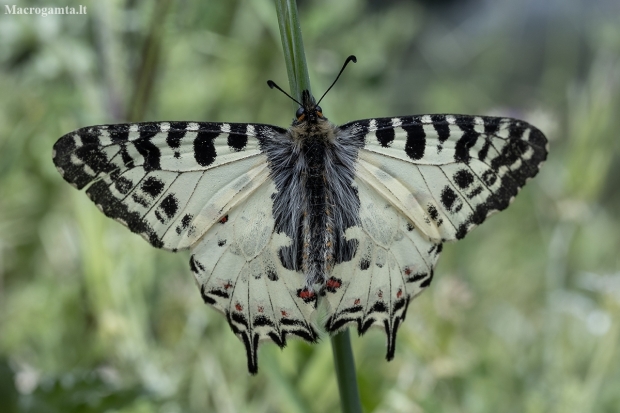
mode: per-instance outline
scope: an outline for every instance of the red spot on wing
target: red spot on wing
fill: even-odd
[[[333,277],[326,281],[326,284],[327,288],[333,289],[337,289],[341,287],[341,281]]]
[[[261,313],[265,312],[264,311],[264,307],[263,306],[259,306],[258,308],[258,312]]]
[[[221,218],[220,218],[219,222],[222,224],[225,224],[228,220],[228,215],[226,215]]]
[[[361,301],[359,298],[357,299],[355,299],[354,304],[355,305],[359,305]]]
[[[281,309],[281,313],[282,317],[288,317],[288,313],[286,311],[282,310]]]
[[[382,290],[378,290],[378,297],[381,298],[383,297],[383,293]]]
[[[412,272],[411,268],[407,266],[407,267],[404,268],[404,274],[408,276],[408,274],[409,276]]]
[[[239,303],[236,303],[235,305],[235,309],[240,312],[243,310],[243,306]]]
[[[311,291],[307,289],[300,290],[299,297],[305,300],[310,299],[314,296],[314,292]]]
[[[304,289],[298,289],[297,292],[297,296],[303,300],[305,304],[306,303],[316,302],[317,298],[317,297],[314,291],[307,288],[302,288]]]
[[[223,287],[226,289],[228,289],[232,287],[234,285],[229,282],[231,281],[227,281],[226,284],[225,283]]]
[[[403,294],[402,289],[399,289],[396,296],[398,298],[400,298],[402,295]]]

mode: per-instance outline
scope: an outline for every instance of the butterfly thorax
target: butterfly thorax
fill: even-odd
[[[333,143],[335,138],[335,132],[337,131],[337,127],[328,120],[327,118],[323,117],[314,122],[308,121],[298,122],[294,122],[288,131],[292,139],[299,144],[307,144],[311,142],[316,142]]]

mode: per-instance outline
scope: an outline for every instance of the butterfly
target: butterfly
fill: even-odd
[[[292,125],[287,129],[265,124],[201,122],[154,122],[91,126],[64,135],[54,144],[53,161],[63,178],[78,189],[82,189],[104,214],[118,221],[156,247],[176,252],[190,248],[190,267],[204,301],[225,315],[232,330],[245,345],[250,374],[258,371],[257,351],[260,342],[270,340],[284,348],[288,337],[295,336],[314,343],[320,335],[312,314],[324,302],[328,313],[323,327],[332,334],[353,324],[361,335],[371,327],[383,328],[387,336],[387,360],[394,358],[397,331],[404,321],[410,301],[430,285],[443,243],[460,239],[489,216],[508,207],[526,181],[535,176],[548,153],[547,138],[532,125],[512,118],[442,114],[405,116],[359,120],[337,126],[329,122],[311,94],[305,90]]]

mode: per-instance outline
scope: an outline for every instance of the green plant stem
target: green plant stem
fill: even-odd
[[[331,337],[332,349],[340,396],[341,406],[343,413],[362,413],[361,403],[357,384],[354,359],[350,341],[349,330],[347,329]]]
[[[296,0],[275,0],[276,8],[291,94],[295,98],[301,101],[301,91],[306,90],[311,91],[302,38],[296,3]],[[348,330],[344,330],[331,338],[334,362],[339,389],[341,406],[343,413],[361,413],[362,411],[356,377],[354,360]]]
[[[300,25],[298,17],[297,6],[295,0],[275,0],[277,14],[283,49],[287,70],[291,95],[300,101],[303,89],[311,92],[309,76],[306,62]]]
[[[160,0],[156,4],[151,20],[147,37],[143,45],[140,64],[136,73],[134,81],[135,87],[128,106],[126,116],[128,121],[133,122],[142,121],[146,113],[147,105],[150,100],[153,89],[162,51],[163,33],[165,32],[162,28],[168,13],[169,8],[172,4],[172,0]]]

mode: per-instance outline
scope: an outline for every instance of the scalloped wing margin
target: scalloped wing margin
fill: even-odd
[[[190,265],[204,301],[225,315],[232,330],[245,345],[249,370],[253,375],[258,371],[257,356],[258,347],[261,342],[271,340],[281,348],[286,345],[287,336],[293,335],[312,343],[317,341],[318,333],[311,320],[317,304],[317,294],[302,287],[306,284],[303,274],[285,269],[279,260],[279,250],[292,242],[286,235],[275,233],[271,196],[276,190],[272,180],[268,180],[240,205],[232,209],[205,233],[204,237],[191,251]]]

